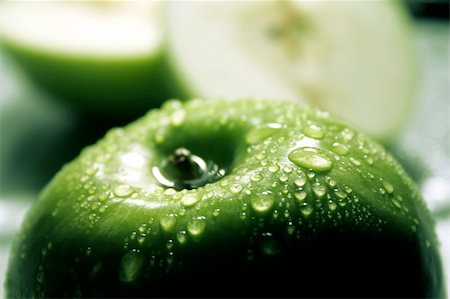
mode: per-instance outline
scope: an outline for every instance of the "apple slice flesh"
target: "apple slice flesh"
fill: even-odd
[[[371,2],[323,2],[297,1],[264,2],[256,1],[232,2],[221,1],[217,2],[177,2],[169,4],[168,17],[170,56],[180,78],[193,97],[226,98],[255,96],[281,100],[291,100],[321,108],[379,139],[388,139],[398,130],[412,106],[412,97],[416,80],[416,65],[408,19],[400,6],[387,1]]]
[[[162,77],[163,37],[161,23],[161,4],[154,2],[115,2],[99,1],[77,2],[68,1],[56,2],[11,2],[0,3],[0,43],[36,83],[51,93],[67,100],[75,106],[96,113],[124,115],[131,110],[136,110],[143,114],[148,108],[157,106],[167,97]]]

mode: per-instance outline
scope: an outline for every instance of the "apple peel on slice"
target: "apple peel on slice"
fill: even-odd
[[[164,37],[161,17],[162,4],[157,2],[83,1],[29,1],[23,2],[12,1],[0,3],[0,43],[5,50],[36,84],[51,94],[65,100],[81,110],[111,116],[121,116],[131,114],[133,118],[141,115],[150,108],[156,107],[167,98],[168,90],[164,76]]]

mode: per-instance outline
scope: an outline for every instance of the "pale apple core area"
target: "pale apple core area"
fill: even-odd
[[[62,54],[107,57],[151,54],[160,49],[162,42],[160,2],[134,1],[31,1],[7,1],[0,3],[0,38],[26,47]]]
[[[417,72],[414,50],[407,15],[398,4],[385,1],[375,2],[286,1],[278,2],[245,1],[241,2],[170,2],[168,22],[169,26],[169,43],[174,64],[186,86],[197,96],[212,98],[261,97],[306,103],[330,112],[337,117],[379,139],[386,139],[398,131],[413,106]]]

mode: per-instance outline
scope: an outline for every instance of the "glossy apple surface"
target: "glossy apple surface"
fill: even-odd
[[[196,100],[185,103],[171,101],[124,128],[113,129],[98,143],[85,149],[77,159],[64,167],[44,190],[27,216],[13,249],[6,281],[7,297],[192,297],[245,296],[268,297],[444,297],[441,263],[432,219],[415,185],[402,168],[385,149],[365,136],[330,118],[328,114],[290,103],[275,103],[261,100],[217,101]]]

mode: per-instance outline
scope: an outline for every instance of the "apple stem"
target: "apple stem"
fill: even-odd
[[[199,157],[192,154],[188,149],[184,148],[177,148],[170,158],[169,161],[175,168],[179,170],[183,178],[187,180],[197,179],[203,176],[203,174],[207,171],[206,167],[206,163]],[[201,160],[201,163],[198,162]]]
[[[152,172],[155,179],[163,186],[179,190],[186,189],[194,189],[219,180],[225,175],[225,170],[220,168],[219,166],[211,161],[206,162],[204,159],[191,153],[192,152],[185,148],[177,148],[172,155],[159,166],[152,167]]]

